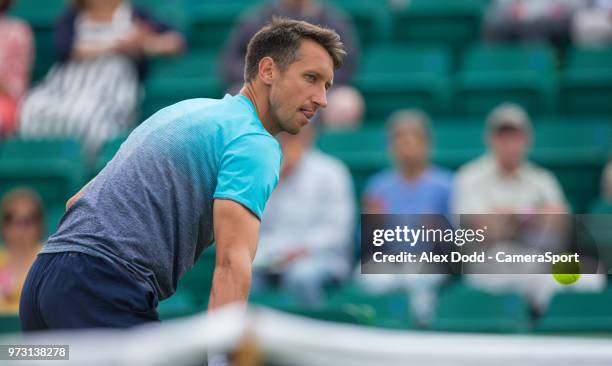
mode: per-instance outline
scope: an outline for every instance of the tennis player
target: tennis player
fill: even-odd
[[[56,233],[49,238],[30,271],[21,295],[20,314],[23,331],[101,327],[127,327],[159,320],[156,304],[174,293],[180,279],[192,266],[206,247],[216,241],[216,260],[209,309],[247,299],[251,280],[251,265],[255,255],[261,216],[267,199],[278,181],[281,153],[274,136],[280,132],[295,134],[312,119],[318,109],[326,106],[326,92],[332,83],[334,70],[341,66],[345,52],[337,32],[304,22],[286,19],[275,19],[252,37],[247,49],[244,86],[237,96],[226,95],[223,99],[195,99],[183,101],[159,111],[134,130],[105,168],[67,203],[67,210]]]

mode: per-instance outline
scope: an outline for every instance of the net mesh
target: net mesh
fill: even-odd
[[[69,361],[61,362],[72,365],[202,365],[206,363],[207,353],[216,354],[244,349],[246,343],[257,351],[242,352],[242,357],[234,358],[234,365],[337,365],[360,366],[371,365],[476,366],[483,365],[519,366],[612,365],[612,340],[598,338],[522,335],[473,334],[386,330],[313,320],[263,308],[245,308],[234,306],[207,315],[203,314],[167,322],[124,330],[105,330],[70,332],[49,332],[25,336],[17,335],[0,338],[0,344],[66,344],[70,346]],[[8,364],[49,365],[49,360],[39,361],[16,361]]]

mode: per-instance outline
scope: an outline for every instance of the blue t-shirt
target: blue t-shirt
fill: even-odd
[[[179,280],[193,265],[203,250],[213,242],[213,198],[229,199],[240,203],[260,218],[267,200],[278,181],[281,157],[279,144],[264,128],[248,98],[242,95],[226,96],[222,99],[194,99],[181,102],[159,111],[134,130],[120,148],[116,155],[86,188],[83,195],[65,214],[56,233],[50,237],[41,253],[75,251],[107,258],[152,284],[160,299],[167,298],[175,292]]]
[[[452,185],[452,175],[450,171],[435,167],[430,167],[416,180],[408,181],[395,170],[389,169],[377,174],[371,178],[365,190],[366,197],[374,199],[382,204],[383,212],[387,214],[449,214],[449,201]]]

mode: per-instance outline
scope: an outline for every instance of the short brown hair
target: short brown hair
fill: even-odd
[[[285,70],[288,66],[296,60],[299,47],[304,39],[310,39],[321,45],[329,54],[333,61],[334,69],[341,68],[346,52],[338,34],[334,30],[311,24],[307,22],[285,18],[274,17],[270,22],[256,33],[249,42],[245,59],[244,78],[246,82],[252,81],[257,74],[260,60],[265,57],[271,57],[281,70]]]

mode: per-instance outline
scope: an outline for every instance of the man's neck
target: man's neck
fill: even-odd
[[[247,97],[255,107],[256,113],[264,128],[273,136],[274,136],[280,132],[277,126],[274,126],[270,114],[270,108],[268,100],[268,92],[261,86],[254,82],[246,82],[240,91],[240,93]]]
[[[427,168],[427,164],[409,164],[411,165],[401,167],[400,172],[402,177],[408,180],[414,180],[418,178],[424,173]]]
[[[497,160],[496,163],[498,171],[501,176],[507,177],[511,177],[517,175],[521,167],[522,163],[523,162],[521,162],[514,164],[503,164],[501,161]]]
[[[86,9],[86,13],[95,20],[102,21],[110,21],[121,4],[121,1],[108,1],[104,3],[96,3],[88,8]]]
[[[514,167],[509,167],[499,166],[499,171],[502,176],[506,177],[510,177],[515,176],[518,172],[519,168],[518,166]]]

